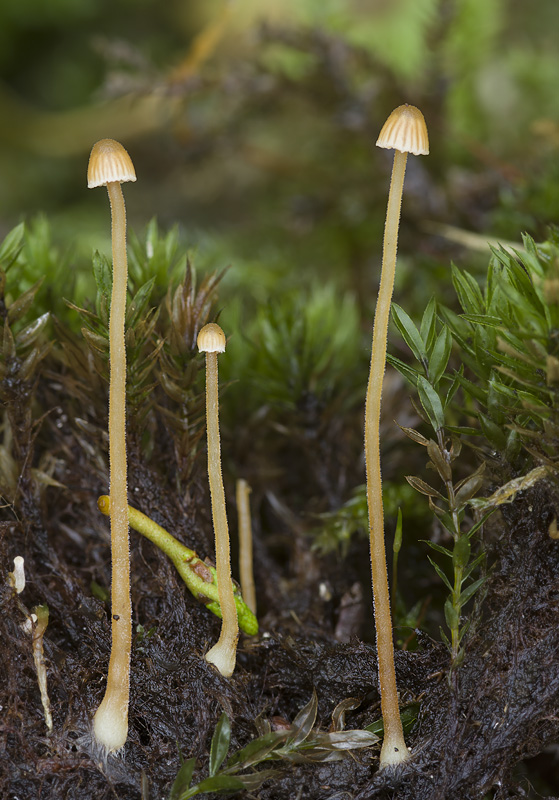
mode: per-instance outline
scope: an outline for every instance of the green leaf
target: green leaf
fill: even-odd
[[[196,789],[196,794],[201,794],[205,792],[214,792],[218,794],[234,792],[244,789],[245,785],[241,777],[223,774],[219,774],[204,780],[192,789]],[[190,794],[185,797],[195,796]]]
[[[46,312],[31,323],[21,330],[19,332],[15,338],[18,347],[22,347],[28,346],[34,343],[44,328],[50,318],[50,312]]]
[[[503,318],[489,315],[477,314],[463,314],[461,318],[478,325],[484,325],[490,327],[498,328],[502,328],[503,324]]]
[[[140,318],[145,316],[145,309],[148,303],[155,281],[155,277],[152,277],[140,287],[129,305],[126,316],[126,322],[127,326],[134,327]]]
[[[449,580],[445,574],[442,570],[430,556],[427,557],[429,561],[443,582],[451,593],[453,590]]]
[[[297,715],[291,726],[295,732],[294,736],[289,738],[289,744],[294,747],[302,743],[309,735],[316,721],[317,709],[318,704],[316,692],[313,688],[313,693],[311,699]]]
[[[433,386],[436,386],[446,369],[452,348],[452,338],[448,327],[444,326],[441,330],[434,344],[429,360],[428,373],[429,379]]]
[[[427,363],[427,357],[424,343],[417,328],[407,313],[397,304],[392,303],[392,316],[395,324],[406,343],[418,361],[425,367]]]
[[[462,376],[463,366],[461,366],[459,373],[456,373],[454,378],[449,388],[445,398],[444,405],[445,410],[449,406],[455,395],[460,385],[460,380],[458,379]]]
[[[456,530],[456,526],[453,517],[449,512],[445,511],[438,507],[432,507],[432,509],[436,515],[438,519],[445,529],[455,538],[459,535],[459,531]],[[430,504],[433,502],[431,498],[429,500]]]
[[[468,538],[471,539],[474,534],[478,532],[481,527],[485,524],[491,515],[496,509],[496,507],[485,513],[482,518],[477,521],[470,529],[467,534]],[[472,503],[473,506],[473,500]]]
[[[35,296],[43,281],[43,278],[24,292],[15,300],[11,304],[8,309],[8,319],[11,325],[12,324],[21,319],[33,304]]]
[[[439,499],[444,500],[445,498],[440,492],[429,485],[426,482],[419,478],[414,476],[405,476],[406,481],[417,491],[425,495],[433,497],[437,497]]]
[[[91,331],[85,327],[82,327],[81,332],[84,337],[91,348],[99,352],[104,353],[108,351],[109,347],[108,334],[101,334]]]
[[[399,372],[408,382],[416,387],[418,378],[420,374],[417,370],[411,367],[401,360],[394,356],[387,354],[387,362]]]
[[[451,265],[452,273],[452,281],[462,307],[465,312],[469,314],[484,314],[485,310],[485,306],[481,290],[478,283],[472,275],[466,271],[461,271],[454,264]]]
[[[427,380],[421,376],[419,376],[417,385],[420,401],[435,431],[441,430],[444,426],[445,421],[443,407],[439,396],[435,390]]]
[[[509,463],[514,463],[521,450],[522,444],[521,439],[517,431],[513,429],[508,433],[507,440],[504,452],[504,458]]]
[[[413,703],[400,710],[400,717],[405,733],[408,733],[417,720],[419,708],[419,704]],[[382,718],[379,718],[365,727],[365,730],[378,735],[382,736],[384,732],[384,726]]]
[[[227,771],[232,771],[251,766],[259,763],[265,759],[276,747],[290,735],[290,730],[270,732],[254,740],[232,756],[228,761],[226,767]]]
[[[421,540],[427,543],[430,547],[439,552],[452,559],[452,551],[445,547],[437,543],[433,542],[429,540]]]
[[[459,616],[458,612],[454,607],[451,601],[448,597],[444,605],[445,620],[450,630],[457,630],[459,626]]]
[[[485,438],[494,449],[501,452],[506,448],[507,432],[498,425],[493,422],[489,417],[480,412],[478,416],[480,423],[481,429]]]
[[[487,400],[487,407],[491,420],[498,425],[504,425],[506,421],[506,417],[504,409],[512,404],[513,406],[517,405],[515,391],[506,386],[500,381],[496,375],[493,375],[489,382]]]
[[[473,332],[473,326],[466,320],[447,307],[441,306],[439,310],[442,318],[449,327],[454,338],[464,353],[472,352],[468,344],[470,338]]]
[[[459,507],[463,505],[473,497],[481,487],[484,481],[485,463],[484,461],[477,470],[458,484],[455,487],[455,506]]]
[[[431,439],[427,445],[427,451],[430,459],[439,476],[444,483],[448,482],[452,480],[452,470],[446,453],[441,448],[438,443]]]
[[[459,600],[460,607],[463,607],[472,597],[475,593],[485,581],[487,577],[481,577],[468,586],[460,595]]]
[[[466,394],[486,406],[487,396],[487,390],[482,386],[480,386],[466,378],[461,374],[457,374],[457,378],[461,386],[465,390]]]
[[[486,553],[482,552],[471,561],[463,571],[462,582],[466,581],[471,574],[479,565],[483,561]],[[468,531],[468,538],[471,538]]]
[[[55,343],[52,340],[41,347],[38,347],[32,350],[22,363],[19,370],[19,379],[25,381],[30,380],[34,373],[37,366],[44,357],[49,353]]]
[[[2,269],[6,271],[10,268],[17,258],[23,246],[24,224],[20,223],[7,234],[0,246],[0,265]]]
[[[172,785],[168,800],[181,800],[185,792],[189,789],[196,761],[195,758],[190,758],[182,764]]]
[[[523,325],[532,327],[537,331],[539,335],[544,336],[547,331],[547,325],[545,321],[544,309],[533,291],[533,288],[530,281],[522,283],[529,288],[525,289],[517,288],[507,283],[503,283],[502,289],[507,298],[510,302],[518,322]]]
[[[494,332],[490,331],[494,336],[490,336],[488,330],[480,326],[476,326],[474,333],[474,349],[476,360],[476,372],[479,377],[486,381],[490,378],[497,359],[494,354],[495,346],[495,339]]]
[[[224,711],[220,717],[213,734],[210,747],[209,772],[210,777],[213,777],[218,771],[226,757],[229,748],[231,735],[231,725],[227,715]]]
[[[396,423],[404,433],[407,437],[420,444],[426,447],[429,443],[429,440],[415,429],[408,427],[402,426]]]
[[[255,792],[265,781],[270,780],[276,777],[280,774],[280,771],[276,769],[267,769],[249,773],[244,773],[241,777],[245,790],[249,792]]]
[[[334,732],[326,734],[327,741],[333,749],[340,750],[348,750],[357,749],[370,746],[378,742],[379,737],[369,730],[356,729],[350,730]]]
[[[542,303],[538,296],[531,276],[535,273],[541,278],[542,274],[537,258],[529,259],[525,255],[515,258],[501,247],[500,249],[491,248],[494,255],[505,267],[507,280],[502,280],[500,284],[503,291],[512,302],[513,308],[516,314],[521,309],[542,318],[544,311]],[[520,296],[524,301],[519,307],[515,301]]]
[[[380,736],[384,733],[384,726],[382,718],[379,719],[370,724],[365,727],[365,730]]]
[[[480,436],[481,434],[480,430],[478,429],[467,426],[453,426],[447,425],[444,430],[461,435]]]
[[[470,555],[471,545],[468,536],[462,536],[456,540],[453,551],[452,557],[454,569],[458,568],[462,569],[466,568]]]
[[[98,291],[107,298],[110,298],[112,291],[112,272],[109,260],[103,255],[96,250],[93,255],[93,272]]]
[[[426,353],[430,353],[436,333],[436,302],[434,296],[432,296],[428,303],[423,314],[419,332],[425,346]]]

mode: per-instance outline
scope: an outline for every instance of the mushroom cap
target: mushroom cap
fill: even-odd
[[[199,331],[197,338],[197,345],[200,352],[225,352],[226,338],[224,332],[218,324],[214,323],[208,323]]]
[[[88,183],[88,189],[106,185],[111,182],[121,182],[136,181],[135,170],[131,159],[125,148],[118,142],[112,139],[102,139],[93,146],[90,156],[87,175]]]
[[[395,109],[390,115],[383,126],[376,143],[379,147],[417,155],[429,155],[429,144],[427,128],[423,114],[417,107],[405,104]]]

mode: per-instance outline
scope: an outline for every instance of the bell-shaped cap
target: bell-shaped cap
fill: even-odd
[[[197,344],[200,352],[225,352],[226,338],[224,332],[218,324],[214,323],[207,323],[200,331],[197,337]]]
[[[376,145],[382,148],[391,149],[416,155],[429,155],[429,144],[427,128],[423,114],[417,107],[405,104],[395,109],[390,115],[381,130]]]
[[[106,185],[112,182],[121,182],[136,181],[135,170],[131,159],[125,148],[118,142],[112,139],[102,139],[93,146],[90,156],[87,175],[88,183],[88,189]]]

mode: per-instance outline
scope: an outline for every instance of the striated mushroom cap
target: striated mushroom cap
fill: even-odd
[[[218,324],[214,323],[207,323],[200,331],[197,337],[197,345],[200,352],[225,352],[226,338],[224,332]]]
[[[429,147],[428,132],[423,114],[417,107],[405,104],[395,109],[390,115],[382,128],[376,143],[380,148],[392,149],[416,155],[429,155]]]
[[[102,139],[93,146],[90,156],[87,175],[88,183],[88,189],[106,185],[112,182],[121,182],[136,181],[135,170],[131,159],[125,148],[118,142],[112,139]]]

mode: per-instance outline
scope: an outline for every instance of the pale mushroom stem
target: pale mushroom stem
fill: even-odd
[[[97,740],[110,751],[119,749],[126,741],[128,729],[129,680],[132,630],[131,617],[126,445],[125,440],[125,396],[126,374],[125,321],[127,281],[126,228],[126,213],[120,182],[108,182],[107,187],[111,208],[112,230],[113,280],[109,326],[110,342],[109,439],[112,576],[111,582],[112,642],[105,695],[94,717],[94,730]]]
[[[384,236],[381,278],[374,319],[371,364],[367,391],[365,415],[365,450],[372,578],[382,716],[384,725],[384,736],[380,759],[380,766],[399,763],[407,759],[409,755],[404,739],[399,709],[394,662],[393,638],[384,537],[384,523],[380,455],[380,417],[383,377],[385,369],[389,315],[394,282],[400,213],[407,154],[396,150],[390,187]]]
[[[219,640],[206,655],[206,660],[215,665],[223,676],[230,677],[235,669],[237,640],[239,635],[239,627],[231,577],[231,569],[229,536],[225,502],[225,494],[222,480],[218,404],[218,377],[217,352],[206,352],[206,403],[208,470],[216,553],[216,570],[219,600],[222,614],[222,626]]]
[[[256,600],[254,580],[253,563],[252,529],[249,497],[251,489],[246,480],[238,479],[236,486],[236,495],[238,514],[239,552],[239,570],[242,594],[245,602],[251,611],[256,615]]]

